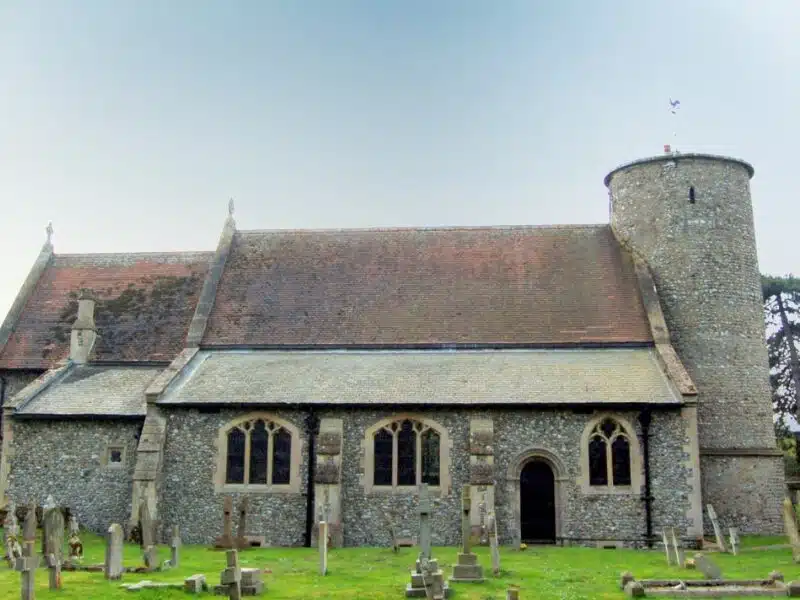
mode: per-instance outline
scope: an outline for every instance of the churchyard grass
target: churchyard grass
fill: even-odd
[[[501,548],[503,573],[493,578],[488,546],[474,549],[484,567],[486,580],[483,584],[453,584],[455,600],[502,600],[509,585],[519,585],[524,600],[624,599],[617,587],[621,571],[630,570],[638,579],[661,577],[701,578],[701,573],[666,566],[663,550],[643,551],[532,546],[523,551]],[[355,600],[401,599],[418,549],[402,547],[397,555],[388,548],[351,548],[330,550],[327,576],[319,575],[318,550],[314,548],[268,548],[240,552],[240,566],[267,569],[264,578],[267,589],[263,598],[290,600],[304,598]],[[121,581],[106,582],[102,572],[63,572],[63,590],[49,592],[47,569],[38,569],[36,576],[36,597],[42,599],[50,598],[91,600],[122,599],[188,598],[181,590],[146,590],[134,593],[120,588],[120,583],[136,583],[142,580],[178,582],[195,573],[204,573],[210,585],[218,584],[220,571],[225,567],[225,553],[202,546],[181,547],[180,568],[156,573],[125,573]],[[745,538],[740,556],[712,554],[727,578],[762,578],[775,569],[783,572],[787,581],[800,578],[800,565],[793,565],[790,549],[747,550],[752,547],[784,543],[784,538]],[[2,563],[0,567],[0,600],[18,599],[20,575]],[[82,534],[86,552],[83,564],[101,563],[104,558],[104,541],[97,536]],[[447,577],[451,574],[458,548],[434,548],[433,553]],[[123,551],[126,568],[143,564],[139,546],[126,544]],[[159,546],[159,559],[169,559],[169,547]]]

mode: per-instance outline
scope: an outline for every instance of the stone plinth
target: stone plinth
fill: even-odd
[[[479,583],[484,581],[482,567],[478,562],[477,556],[473,553],[459,553],[457,563],[453,568],[453,575],[450,579],[451,582],[472,582]]]

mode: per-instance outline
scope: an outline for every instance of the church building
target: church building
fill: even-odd
[[[247,534],[252,544],[297,546],[313,542],[318,520],[329,522],[334,546],[389,545],[391,526],[402,537],[416,537],[418,486],[426,483],[433,499],[433,543],[453,546],[460,541],[461,489],[471,486],[473,530],[478,534],[494,513],[501,543],[535,542],[640,547],[671,526],[690,542],[709,530],[704,507],[713,504],[722,525],[747,533],[781,532],[780,504],[785,492],[782,461],[774,436],[750,185],[753,167],[742,161],[717,155],[668,153],[626,164],[608,174],[610,222],[594,225],[312,230],[239,230],[231,206],[215,251],[117,254],[57,254],[49,236],[0,330],[0,399],[2,403],[0,502],[43,502],[47,496],[73,511],[84,526],[100,533],[115,521],[131,530],[144,501],[164,530],[178,524],[185,542],[210,544],[222,534],[224,502],[248,500]]]

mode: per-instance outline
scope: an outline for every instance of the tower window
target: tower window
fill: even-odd
[[[694,205],[695,201],[695,189],[692,185],[689,189],[689,203]]]

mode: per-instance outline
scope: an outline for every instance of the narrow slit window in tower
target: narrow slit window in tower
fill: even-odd
[[[689,200],[690,204],[694,204],[696,199],[695,196],[695,189],[692,185],[689,189]]]

